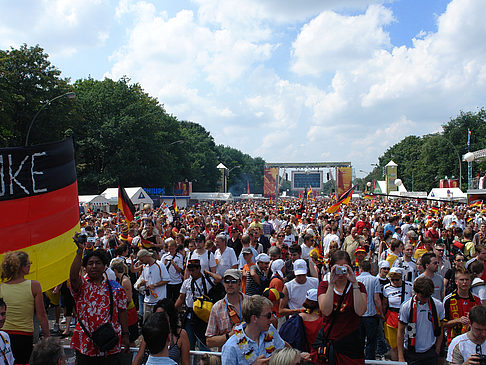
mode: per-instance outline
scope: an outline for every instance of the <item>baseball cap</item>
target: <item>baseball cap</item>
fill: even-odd
[[[384,260],[383,260],[379,262],[379,269],[386,268],[390,268],[390,265],[388,261]]]
[[[279,300],[284,297],[284,294],[276,289],[274,288],[266,288],[263,293],[263,296],[269,299],[273,302],[275,302]]]
[[[391,267],[391,271],[390,269],[389,275],[396,273],[402,275],[403,273],[401,268],[397,267],[393,267],[392,269]]]
[[[263,253],[262,253],[258,255],[255,260],[257,261],[255,262],[261,262],[266,263],[270,262],[270,258],[267,254]]]
[[[309,300],[317,302],[317,289],[309,289],[306,294],[306,299]]]
[[[137,254],[137,257],[140,258],[147,256],[152,256],[152,255],[149,251],[145,249],[141,249]]]
[[[294,273],[296,275],[306,275],[307,273],[307,265],[304,259],[298,259],[293,263]]]
[[[247,247],[245,248],[243,248],[241,252],[243,254],[252,254],[252,252],[251,248]]]
[[[235,269],[227,269],[225,272],[223,277],[228,277],[228,276],[238,280],[240,280],[242,279],[242,275],[240,271],[241,270]]]
[[[366,254],[366,249],[362,246],[358,246],[355,252],[356,253],[361,252]]]

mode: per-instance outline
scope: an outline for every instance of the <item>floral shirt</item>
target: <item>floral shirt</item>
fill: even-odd
[[[101,353],[89,337],[85,333],[79,325],[79,321],[82,321],[87,330],[90,334],[100,326],[109,321],[110,303],[109,287],[105,278],[101,285],[97,285],[86,277],[82,277],[81,282],[80,289],[76,292],[71,289],[72,295],[76,303],[76,310],[79,320],[74,330],[70,347],[87,356],[99,356],[115,354],[121,351],[121,343],[119,342],[117,346],[106,353]],[[112,324],[115,330],[121,338],[121,326],[118,320],[118,316],[119,310],[126,310],[127,306],[127,301],[126,294],[122,287],[115,281],[110,280],[113,296],[113,313]]]
[[[262,355],[266,358],[270,357],[274,351],[284,347],[285,343],[280,336],[277,330],[271,324],[268,330],[260,333],[259,341],[258,344],[247,336],[244,331],[247,323],[243,323],[235,327],[235,332],[225,344],[222,350],[222,364],[229,365],[247,365],[251,364],[256,360],[258,356]]]

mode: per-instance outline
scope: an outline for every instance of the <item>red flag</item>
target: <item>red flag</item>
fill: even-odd
[[[118,208],[122,213],[125,217],[126,221],[129,223],[134,220],[135,208],[132,202],[128,196],[124,188],[119,186],[118,189]]]

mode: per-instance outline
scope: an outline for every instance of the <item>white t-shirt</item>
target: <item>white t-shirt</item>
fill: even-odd
[[[201,273],[204,273],[204,269],[210,271],[210,268],[216,266],[216,263],[213,252],[209,252],[209,261],[208,258],[208,252],[206,249],[203,254],[199,255],[195,249],[194,251],[190,253],[187,257],[188,262],[190,260],[199,259],[200,261],[201,269]]]
[[[288,235],[286,235],[283,241],[286,245],[290,247],[290,246],[296,242],[295,236],[292,234]]]
[[[395,287],[390,284],[386,284],[383,289],[383,297],[388,299],[388,306],[392,308],[400,308],[402,302],[401,298],[402,292],[402,286],[398,287]],[[409,282],[405,282],[404,295],[403,302],[407,301],[411,297],[412,293],[412,286]]]
[[[422,305],[418,303],[417,312],[415,347],[416,352],[422,353],[430,349],[436,343],[436,337],[434,336],[433,325],[429,317],[431,318],[431,313],[428,302]],[[409,319],[410,309],[413,298],[412,298],[402,304],[399,314],[399,320],[403,323],[407,323],[412,322],[412,318]],[[436,308],[439,319],[439,322],[443,320],[445,316],[444,306],[440,301],[432,297]],[[404,337],[404,345],[408,350],[408,333],[406,329]]]
[[[471,289],[472,293],[479,297],[482,300],[486,300],[486,283],[480,278],[475,278],[472,282]],[[479,284],[477,285],[473,287],[474,284]],[[484,285],[479,285],[481,283]]]
[[[6,332],[2,331],[0,331],[0,351],[4,354],[7,361],[7,365],[13,365],[15,361],[13,355],[11,347],[11,342],[9,336]],[[5,362],[2,355],[0,359],[0,364],[5,364]]]
[[[169,266],[169,259],[172,259],[172,262],[176,264],[180,269],[183,269],[183,259],[181,255],[182,254],[176,253],[173,258],[170,253],[165,253],[162,257],[160,262],[167,268],[168,265],[168,271],[167,269],[170,279],[169,284],[176,285],[174,284],[179,284],[183,281],[182,278],[181,273],[179,273],[171,263]]]
[[[302,305],[306,299],[306,294],[309,289],[317,289],[319,282],[317,278],[307,277],[307,281],[303,284],[296,283],[296,279],[294,279],[289,282],[285,283],[285,287],[287,288],[288,294],[288,305],[289,309],[298,309],[302,308]]]
[[[461,364],[467,360],[470,356],[477,353],[476,349],[477,345],[468,338],[468,333],[466,333],[453,338],[448,348],[447,357],[447,361],[451,364]],[[486,341],[481,344],[481,353],[486,355]]]
[[[184,281],[181,287],[181,294],[185,294],[185,302],[188,308],[193,308],[194,299],[203,295],[207,295],[212,286],[208,283],[207,278],[204,278],[206,287],[206,292],[204,292],[203,277],[197,279],[193,287],[191,285],[192,279],[194,278],[190,277]]]
[[[144,265],[142,273],[142,277],[146,282],[146,286],[157,283],[161,281],[170,281],[170,278],[166,268],[162,263],[164,262],[156,261],[151,265]],[[145,295],[144,299],[144,303],[155,304],[159,300],[166,298],[166,285],[162,285],[154,288],[154,291],[157,296],[156,298],[151,292],[149,296]]]
[[[325,236],[323,242],[323,254],[326,255],[329,251],[330,242],[335,241],[339,244],[338,245],[339,249],[341,246],[340,238],[335,234],[329,234]]]
[[[305,260],[310,260],[310,252],[313,248],[312,246],[308,247],[304,243],[302,244],[301,245],[301,249],[302,251],[301,258]]]
[[[216,264],[216,273],[221,276],[224,276],[225,271],[232,268],[233,266],[238,264],[238,261],[234,249],[230,247],[226,247],[222,255],[219,248],[217,249],[214,256]]]

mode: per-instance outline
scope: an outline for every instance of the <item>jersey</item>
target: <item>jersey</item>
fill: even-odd
[[[463,316],[468,317],[471,308],[477,305],[480,305],[480,299],[470,291],[468,298],[463,298],[459,296],[456,290],[444,298],[445,320],[446,321],[454,320]],[[453,338],[468,331],[468,326],[466,325],[459,324],[447,329],[447,344],[449,345]]]

